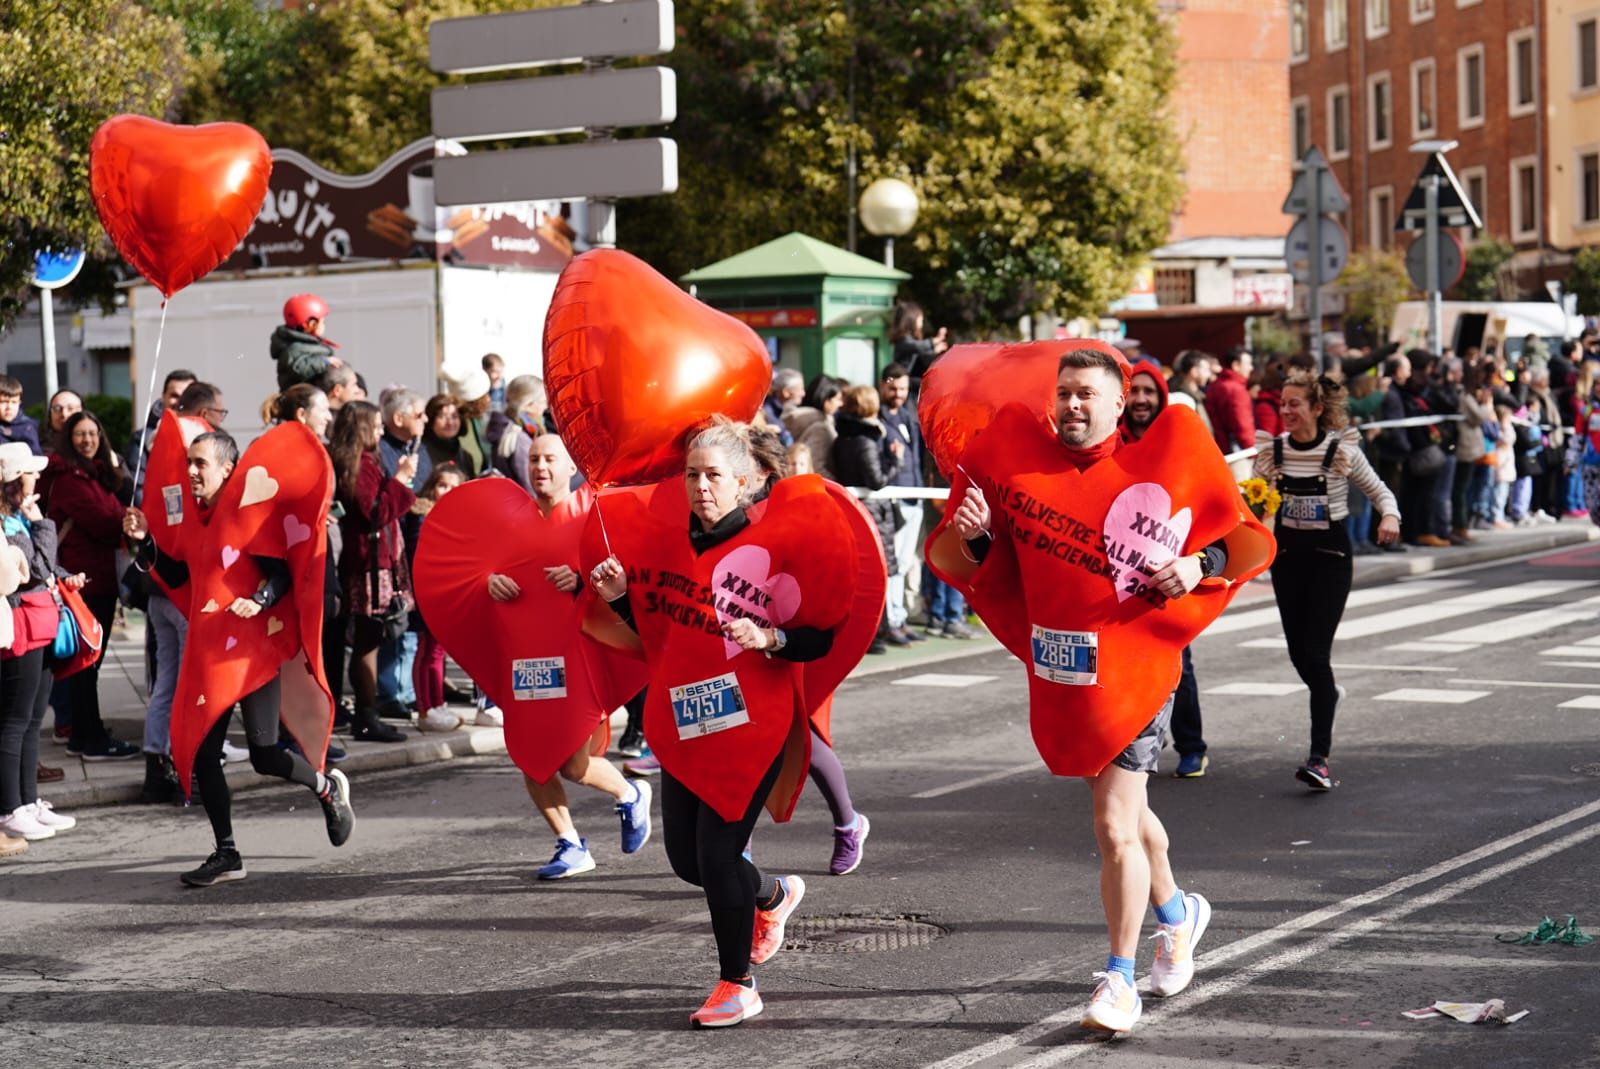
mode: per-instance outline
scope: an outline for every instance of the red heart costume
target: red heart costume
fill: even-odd
[[[544,516],[534,498],[510,479],[477,480],[443,495],[423,523],[412,576],[419,608],[434,636],[504,712],[507,750],[518,767],[537,782],[546,783],[589,738],[596,757],[606,752],[609,713],[644,687],[647,674],[643,664],[582,634],[579,600],[552,587],[543,569],[561,564],[579,570],[579,542],[596,495],[587,483]],[[490,573],[507,574],[523,593],[511,602],[495,602],[486,591]],[[484,531],[498,531],[498,538],[485,539]]]
[[[274,426],[249,446],[211,509],[202,512],[186,493],[181,523],[151,527],[161,553],[185,561],[189,570],[188,633],[172,708],[171,742],[174,764],[187,795],[197,748],[215,722],[238,701],[282,673],[282,721],[314,768],[322,770],[335,707],[324,673],[321,650],[326,518],[335,480],[328,454],[311,431],[297,421]],[[255,594],[263,579],[256,556],[285,559],[291,575],[291,590],[275,604],[246,620],[226,610],[235,599]],[[188,531],[186,538],[172,539],[173,527]]]
[[[750,525],[697,557],[688,539],[690,515],[684,480],[603,493],[581,544],[584,575],[611,554],[627,569],[630,604],[651,675],[644,715],[644,735],[663,768],[729,822],[741,817],[762,777],[781,752],[784,766],[765,804],[776,821],[787,821],[804,782],[809,760],[809,717],[863,654],[872,636],[854,624],[860,552],[855,521],[819,476],[799,476],[778,481],[767,500],[748,510]],[[810,627],[834,631],[831,653],[809,666],[740,649],[723,639],[721,622],[743,616],[764,627]],[[585,628],[602,641],[625,645],[617,630],[626,626],[588,589]],[[883,598],[881,585],[870,618],[875,632]]]
[[[179,416],[169,410],[163,414],[144,464],[143,496],[140,503],[155,542],[167,554],[181,560],[189,558],[191,544],[201,536],[204,528],[196,513],[190,486],[187,451],[195,438],[211,429],[207,422],[197,417]],[[151,576],[180,610],[188,615],[190,585],[173,591],[152,571]]]
[[[944,519],[927,541],[927,559],[936,573],[963,593],[1002,643],[1029,667],[1031,727],[1038,750],[1054,774],[1094,776],[1132,740],[1160,709],[1179,677],[1181,651],[1225,609],[1240,582],[1264,570],[1273,555],[1273,539],[1246,509],[1230,471],[1195,413],[1172,406],[1160,414],[1142,438],[1079,470],[1055,435],[1040,424],[1036,403],[1003,406],[963,452]],[[1202,581],[1188,596],[1169,601],[1147,585],[1148,572],[1176,556],[1195,552],[1223,538],[1230,558],[1222,576]],[[981,566],[969,561],[950,519],[970,483],[979,486],[991,509],[993,542]],[[1071,341],[1059,347],[1094,347]]]

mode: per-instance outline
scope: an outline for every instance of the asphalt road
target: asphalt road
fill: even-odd
[[[1304,693],[1261,693],[1295,685],[1261,583],[1194,648],[1202,690],[1205,715],[1213,762],[1204,780],[1151,779],[1151,798],[1172,835],[1180,884],[1208,895],[1216,909],[1194,986],[1173,1000],[1149,999],[1134,1035],[1112,1043],[1075,1027],[1106,952],[1086,789],[1044,773],[1027,734],[1022,668],[1000,653],[848,683],[836,703],[837,740],[857,803],[874,823],[862,869],[842,879],[826,876],[830,819],[809,790],[792,825],[759,827],[754,848],[769,869],[802,873],[811,887],[785,951],[757,970],[767,1012],[738,1029],[702,1034],[685,1025],[715,980],[715,960],[700,894],[671,877],[658,841],[624,858],[606,798],[575,795],[575,815],[597,849],[598,870],[554,885],[531,879],[552,845],[504,758],[478,758],[355,778],[356,834],[343,850],[330,847],[310,795],[281,787],[238,796],[234,823],[251,877],[198,892],[175,879],[210,849],[200,810],[80,810],[81,825],[0,869],[0,1066],[478,1066],[825,1066],[964,1069],[1111,1063],[1141,1067],[1535,1067],[1600,1065],[1600,945],[1525,947],[1495,941],[1570,913],[1600,936],[1600,655],[1600,570],[1600,546],[1368,589],[1351,609],[1334,658],[1347,689],[1331,764],[1341,786],[1312,796],[1291,778],[1308,731]],[[1400,1017],[1433,1001],[1494,999],[1531,1015],[1510,1027]]]

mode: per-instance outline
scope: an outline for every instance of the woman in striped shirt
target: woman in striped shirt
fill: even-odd
[[[1345,523],[1349,484],[1353,484],[1376,503],[1382,518],[1376,535],[1379,545],[1398,540],[1401,517],[1393,494],[1378,477],[1359,448],[1359,431],[1347,427],[1344,387],[1305,369],[1291,372],[1282,389],[1280,404],[1285,433],[1274,437],[1258,432],[1254,474],[1269,481],[1284,497],[1276,516],[1277,555],[1271,569],[1275,596],[1292,663],[1310,692],[1311,734],[1309,756],[1296,770],[1296,778],[1316,790],[1329,790],[1335,783],[1328,770],[1334,716],[1345,691],[1335,683],[1330,661],[1332,645],[1352,583],[1352,554]]]

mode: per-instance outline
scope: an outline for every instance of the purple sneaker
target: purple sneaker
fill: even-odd
[[[830,867],[831,874],[841,876],[849,873],[856,869],[862,860],[864,844],[870,832],[870,822],[864,814],[858,813],[855,821],[852,826],[834,829],[834,846]]]

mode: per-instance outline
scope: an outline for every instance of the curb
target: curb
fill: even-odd
[[[1383,558],[1369,557],[1357,558],[1353,585],[1357,587],[1377,584],[1464,566],[1486,563],[1567,546],[1577,546],[1600,540],[1600,529],[1586,522],[1581,526],[1574,524],[1557,524],[1520,532],[1515,536],[1491,540],[1485,539],[1472,545],[1437,551],[1417,550],[1414,546],[1405,555],[1385,554]]]

